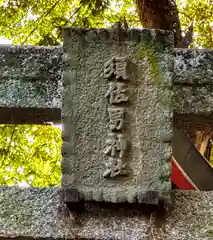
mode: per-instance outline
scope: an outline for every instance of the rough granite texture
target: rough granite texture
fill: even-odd
[[[174,68],[174,78],[173,76],[174,83],[178,84],[191,85],[202,85],[206,84],[211,85],[213,84],[213,69],[212,65],[213,59],[213,50],[209,49],[175,49]]]
[[[213,113],[213,103],[212,105],[213,99],[213,86],[209,85],[203,86],[193,86],[175,85],[174,88],[174,108],[177,113],[182,114],[191,114],[189,113],[197,114],[201,114],[208,115]]]
[[[164,154],[160,160],[161,153],[152,149],[159,149],[160,144],[159,140],[163,133],[169,132],[171,120],[170,96],[171,77],[173,72],[174,92],[173,108],[180,119],[174,123],[179,126],[183,124],[190,128],[194,123],[199,129],[200,117],[206,115],[202,120],[202,129],[212,126],[212,114],[213,88],[212,84],[213,74],[212,66],[213,50],[175,49],[175,56],[172,55],[171,36],[167,31],[134,30],[118,34],[112,30],[72,30],[68,28],[65,32],[65,50],[64,59],[65,65],[64,80],[65,92],[63,102],[64,136],[64,145],[62,150],[64,159],[62,167],[63,175],[62,183],[65,190],[53,188],[31,188],[27,189],[0,187],[0,239],[11,239],[15,238],[22,239],[40,238],[47,239],[118,239],[125,240],[136,239],[207,240],[213,239],[213,192],[183,191],[171,191],[172,203],[164,206],[121,203],[126,202],[142,202],[157,203],[159,193],[164,192],[165,196],[171,188],[168,179],[170,172],[168,161]],[[62,48],[0,46],[0,74],[1,78],[0,99],[1,121],[11,122],[11,116],[17,111],[25,123],[26,118],[19,109],[25,108],[33,119],[38,118],[42,113],[28,108],[43,108],[42,117],[44,121],[54,117],[55,113],[50,111],[61,107],[62,79]],[[132,171],[132,175],[125,180],[106,180],[99,177],[104,168],[103,145],[106,138],[107,120],[104,95],[107,89],[107,81],[103,77],[103,64],[113,55],[124,56],[127,52],[137,70],[128,83],[129,96],[131,101],[127,108],[127,118],[129,138],[131,143],[130,156],[127,160],[128,166]],[[160,64],[159,68],[164,74],[160,86],[156,87],[155,79],[150,70],[150,62],[147,58],[137,60],[133,58],[141,46],[138,41],[146,39],[147,34],[163,46],[157,54]],[[74,208],[69,203],[69,196],[75,201],[84,200],[79,209],[74,211],[69,210],[66,206]],[[70,188],[78,193],[75,199],[69,193]],[[112,202],[117,203],[89,203],[88,200]],[[165,153],[169,156],[171,148],[167,147]],[[1,110],[10,107],[6,114]]]
[[[61,108],[62,82],[62,47],[40,47],[28,46],[26,47],[22,46],[0,45],[0,80],[1,78],[0,87],[0,107],[43,108]]]
[[[163,240],[167,239],[176,240],[196,240],[201,239],[203,240],[212,239],[213,235],[213,192],[181,191],[172,191],[172,205],[165,205],[165,209],[161,206],[152,207],[145,205],[137,205],[133,207],[128,206],[107,206],[95,204],[85,204],[81,211],[75,212],[68,210],[61,200],[61,190],[53,188],[35,188],[23,189],[4,187],[0,187],[0,237],[9,238],[20,237],[31,237],[35,239],[39,238],[46,239],[46,238],[55,239],[59,238],[64,239],[96,239],[100,240],[104,239],[129,240],[143,240],[158,239]]]
[[[174,101],[173,107],[176,113],[181,114],[194,114],[209,115],[213,113],[213,108],[212,104],[213,100],[213,50],[205,49],[175,49],[174,67],[174,71],[173,80],[174,84],[173,88],[174,92]]]
[[[157,103],[157,99],[165,100],[162,93],[171,94],[170,90],[161,86],[157,90],[151,83],[153,79],[149,71],[149,65],[144,59],[138,61],[138,74],[128,85],[132,101],[128,109],[131,134],[132,150],[139,149],[140,157],[144,156],[143,160],[132,162],[131,158],[127,159],[137,175],[141,173],[141,185],[131,177],[127,185],[124,180],[117,183],[94,178],[104,168],[98,165],[103,163],[102,148],[105,137],[105,127],[98,124],[107,125],[103,95],[106,91],[106,82],[102,75],[103,63],[117,51],[124,57],[127,50],[130,56],[137,52],[139,46],[138,42],[141,38],[140,31],[135,31],[124,32],[120,35],[103,30],[96,36],[96,30],[80,32],[78,37],[73,42],[72,53],[65,52],[64,57],[66,65],[64,76],[65,91],[71,91],[73,98],[65,92],[63,116],[65,123],[64,127],[63,166],[63,186],[73,187],[73,181],[76,187],[81,182],[86,183],[92,179],[91,184],[81,188],[84,200],[121,202],[125,201],[134,202],[134,191],[142,193],[142,203],[148,189],[161,189],[170,173],[168,162],[164,156],[161,160],[147,149],[157,149],[159,145],[159,135],[161,131],[155,136],[159,129],[163,132],[171,116],[169,105],[163,106]],[[69,193],[61,189],[51,188],[31,188],[23,189],[4,187],[0,187],[0,239],[89,239],[130,240],[134,239],[149,240],[208,240],[213,239],[213,192],[183,191],[171,191],[172,203],[164,206],[150,206],[142,204],[81,203],[80,209],[73,211],[69,210],[70,205],[64,203],[64,194]],[[26,120],[19,108],[41,108],[45,109],[42,115],[43,120],[48,119],[45,115],[46,109],[59,109],[61,105],[61,78],[62,48],[26,47],[0,46],[0,72],[1,80],[0,97],[1,117],[0,122],[4,118],[2,108],[11,107],[7,114],[6,121],[10,122],[11,115],[15,113],[15,107],[24,120]],[[212,90],[213,69],[212,65],[213,55],[211,50],[188,50],[175,49],[174,70],[168,69],[173,60],[170,50],[165,54],[160,54],[161,64],[160,68],[165,70],[166,76],[162,85],[170,86],[171,72],[174,71],[174,109],[181,114],[175,124],[181,127],[181,123],[190,128],[194,123],[199,129],[200,116],[208,115],[202,122],[201,129],[212,126],[212,103],[213,99]],[[80,169],[78,177],[71,172],[71,162],[69,156],[85,156],[88,162],[78,161],[73,170]],[[161,181],[156,176],[157,170],[166,170]],[[101,156],[97,165],[89,156]],[[65,49],[71,51],[69,39],[65,44]],[[154,183],[150,187],[140,188],[150,182]],[[107,40],[107,51],[101,40]],[[79,133],[69,129],[78,126]],[[87,112],[76,110],[83,109],[89,105]],[[164,125],[160,125],[158,119],[165,121]],[[156,35],[154,31],[148,31],[152,36]],[[122,193],[120,185],[126,186]],[[149,125],[150,121],[155,124],[153,128]],[[137,115],[138,111],[142,112],[141,117]],[[134,186],[131,181],[135,183],[140,189]],[[93,119],[91,112],[96,114]],[[143,164],[138,168],[137,163]],[[156,117],[155,112],[161,115]],[[93,166],[95,171],[90,172]],[[165,32],[160,32],[163,37]],[[39,117],[41,112],[36,112]],[[156,195],[151,200],[156,200]],[[137,116],[133,115],[133,109]],[[99,46],[96,50],[94,45]],[[170,189],[167,184],[166,190]],[[97,89],[93,86],[95,82]]]
[[[207,132],[207,133],[213,129],[213,115],[204,115],[186,114],[174,114],[173,121],[177,128],[179,129],[183,129],[189,132],[189,133],[194,131],[195,128],[198,131]],[[193,138],[191,135],[191,139]],[[195,135],[194,137],[196,137]]]
[[[170,166],[169,161],[171,154],[170,143],[164,144],[164,152],[160,150],[161,137],[171,132],[172,112],[170,107],[173,64],[173,37],[170,32],[150,30],[149,29],[122,31],[118,33],[116,29],[90,29],[64,28],[64,62],[65,68],[63,80],[64,86],[62,110],[63,128],[63,138],[64,142],[62,150],[63,159],[62,168],[62,187],[68,190],[65,201],[70,202],[77,202],[81,200],[90,200],[110,202],[137,202],[158,203],[158,194],[163,198],[169,198],[171,186],[170,179]],[[119,176],[115,178],[104,178],[105,164],[110,160],[104,155],[105,145],[109,131],[107,106],[109,106],[105,97],[109,87],[109,80],[104,78],[104,64],[114,56],[119,57],[128,57],[130,63],[128,70],[129,78],[126,82],[129,102],[120,106],[125,107],[125,116],[124,135],[128,142],[127,154],[124,160],[127,166],[127,176]],[[136,59],[141,48],[144,56]],[[161,84],[157,84],[156,76],[160,77]],[[146,53],[147,49],[152,53],[151,58]]]

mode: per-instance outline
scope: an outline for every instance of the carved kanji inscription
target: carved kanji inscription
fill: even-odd
[[[104,153],[105,154],[112,157],[117,157],[122,158],[124,157],[124,153],[127,147],[127,143],[125,139],[123,134],[109,133],[108,135],[108,139],[106,141],[106,147]]]
[[[133,29],[121,33],[118,41],[117,34],[113,29],[82,29],[76,28],[72,29],[66,28],[65,33],[64,51],[65,59],[63,79],[64,85],[62,111],[63,128],[62,169],[62,186],[69,194],[69,199],[65,201],[73,204],[74,209],[76,203],[84,201],[101,201],[117,203],[125,202],[134,203],[132,202],[158,204],[159,194],[167,197],[170,181],[169,170],[164,175],[160,173],[171,166],[166,154],[162,154],[160,150],[160,141],[163,134],[171,130],[171,123],[172,109],[162,101],[171,93],[164,95],[171,89],[173,65],[173,43],[169,42],[174,38],[169,32],[145,29],[139,30]],[[161,86],[155,86],[156,80],[152,72],[152,66],[148,58],[137,58],[141,50],[150,48],[157,57],[157,66],[161,74]],[[170,143],[165,145],[164,151],[169,151]],[[165,88],[168,83],[169,89]]]
[[[109,101],[110,105],[115,104],[121,103],[128,102],[127,90],[125,84],[123,83],[114,82],[110,82],[109,84],[109,88],[106,94],[105,93],[105,97],[109,99]]]
[[[114,131],[116,130],[120,130],[122,131],[124,127],[124,117],[125,109],[122,107],[110,107],[112,108],[108,108],[109,120],[109,124],[110,130]]]
[[[128,80],[127,67],[127,58],[125,57],[113,57],[105,63],[104,68],[104,74],[105,78],[109,78],[113,76],[114,74],[116,77],[116,79]]]
[[[124,164],[122,159],[118,158],[109,157],[108,161],[105,163],[106,169],[103,174],[103,177],[115,177],[119,175],[125,175],[128,173],[125,170],[126,164]]]

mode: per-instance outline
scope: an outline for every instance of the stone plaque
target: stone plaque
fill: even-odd
[[[63,139],[64,143],[62,149],[63,160],[62,165],[62,186],[65,192],[65,202],[76,203],[83,201],[101,201],[118,203],[120,202],[157,204],[160,198],[169,200],[171,184],[170,184],[171,130],[172,114],[171,105],[172,91],[171,93],[173,61],[173,35],[169,32],[144,29],[140,30],[131,30],[99,29],[64,28],[64,73],[63,78],[64,90],[62,111],[63,127]]]

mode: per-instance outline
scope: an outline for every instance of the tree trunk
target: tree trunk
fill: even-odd
[[[181,40],[181,36],[180,21],[179,19],[177,7],[175,1],[171,0],[136,0],[136,3],[139,16],[141,23],[144,28],[157,29],[169,30],[174,32],[174,38],[175,46],[177,47]]]

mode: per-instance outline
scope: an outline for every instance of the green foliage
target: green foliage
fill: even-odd
[[[91,27],[103,27],[115,22],[125,17],[130,23],[130,25],[134,25],[138,20],[133,6],[133,2],[126,0],[124,2],[120,2],[105,0],[46,0],[42,1],[32,0],[0,0],[0,13],[1,17],[0,24],[0,35],[12,40],[14,44],[52,45],[57,45],[61,43],[62,39],[62,34],[61,27],[66,26]]]
[[[12,40],[14,44],[52,45],[59,45],[62,41],[62,34],[61,27],[66,26],[91,27],[109,27],[117,21],[126,19],[129,26],[140,27],[141,25],[138,18],[134,3],[134,0],[124,0],[120,1],[114,0],[45,0],[41,1],[31,0],[0,0],[0,13],[1,17],[0,24],[0,35]],[[190,47],[213,48],[213,39],[212,35],[213,27],[213,5],[212,0],[177,0],[177,5],[179,10],[179,14],[182,30],[186,31],[193,20],[194,22],[194,40]]]
[[[61,168],[60,169],[61,153],[61,145],[62,141],[61,136],[61,130],[50,125],[0,125],[0,185],[17,185],[23,181],[34,187],[47,186],[55,186],[60,184]]]
[[[177,0],[178,7],[179,11],[179,15],[181,23],[181,27],[183,31],[187,30],[191,22],[194,21],[194,38],[192,43],[190,47],[194,47],[195,48],[199,47],[204,48],[213,48],[213,4],[212,0]]]

